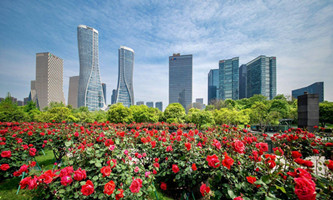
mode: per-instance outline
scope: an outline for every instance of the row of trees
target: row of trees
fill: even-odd
[[[195,108],[190,108],[187,114],[181,104],[175,103],[170,105],[162,112],[156,108],[149,108],[144,105],[138,106],[134,105],[129,108],[125,107],[121,104],[115,104],[110,107],[108,111],[90,111],[85,107],[74,109],[70,106],[66,106],[61,103],[52,103],[41,111],[37,109],[35,103],[31,102],[24,106],[18,106],[11,101],[10,96],[0,103],[0,121],[26,121],[49,122],[59,122],[63,121],[72,122],[90,122],[99,121],[97,122],[109,121],[114,123],[149,122],[158,122],[164,121],[170,123],[194,123],[200,126],[208,126],[216,124],[231,124],[235,125],[246,124],[257,124],[262,128],[270,124],[277,124],[279,119],[291,119],[297,124],[297,100],[288,100],[282,95],[278,95],[272,100],[267,100],[263,95],[256,95],[248,99],[234,100],[216,101],[209,105],[203,110]],[[324,127],[326,123],[333,123],[333,102],[325,102],[320,104],[320,121]]]

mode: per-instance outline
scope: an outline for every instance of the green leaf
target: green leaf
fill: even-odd
[[[281,190],[282,192],[286,194],[286,191],[284,187],[282,187],[275,185],[277,189]]]
[[[98,179],[98,176],[94,176],[92,179],[95,181],[99,180]]]
[[[227,189],[229,190],[227,191],[229,196],[231,196],[229,197],[233,199],[237,197],[231,189]]]
[[[270,182],[270,176],[268,175],[266,175],[262,177],[262,181],[267,184]]]
[[[61,189],[57,192],[61,193],[65,193],[65,190],[63,189]]]
[[[102,167],[101,163],[100,162],[96,162],[95,165],[95,166],[99,168]]]
[[[72,142],[73,141],[68,141],[66,143],[65,141],[65,145],[68,147],[71,146]]]

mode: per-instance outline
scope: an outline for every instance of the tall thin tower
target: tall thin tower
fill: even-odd
[[[134,50],[130,48],[123,46],[122,45],[119,49],[118,72],[118,80],[117,89],[116,102],[118,103],[122,103],[124,106],[129,107],[134,104],[134,98],[133,83],[133,79],[134,57]]]
[[[85,25],[80,25],[77,27],[78,41],[78,46],[80,66],[79,82],[78,95],[78,107],[85,106],[90,110],[98,110],[105,107],[104,97],[100,75],[98,60],[98,32],[96,29],[89,27]]]

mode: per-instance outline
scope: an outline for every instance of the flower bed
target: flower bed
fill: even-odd
[[[314,134],[298,129],[289,130],[284,133],[278,133],[271,137],[274,146],[273,153],[268,154],[267,134],[256,135],[247,130],[225,125],[213,127],[203,131],[196,130],[193,124],[142,123],[124,124],[99,123],[87,124],[69,124],[64,123],[0,123],[0,149],[1,153],[0,170],[1,179],[28,174],[20,183],[22,189],[34,190],[45,199],[55,199],[59,198],[74,199],[103,199],[110,197],[117,199],[144,199],[158,187],[172,198],[179,198],[186,193],[190,198],[233,199],[329,199],[332,195],[333,184],[332,179],[333,162],[329,156],[332,151],[333,144],[329,141],[323,141]],[[36,164],[33,159],[36,153],[44,148],[52,148],[58,161],[63,167],[34,174],[28,170]],[[305,157],[326,155],[325,163],[311,161]]]

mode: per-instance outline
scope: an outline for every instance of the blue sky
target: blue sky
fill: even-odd
[[[39,52],[50,52],[64,60],[64,94],[67,102],[69,77],[79,75],[79,65],[77,43],[77,26],[81,24],[91,26],[99,31],[99,63],[102,82],[107,83],[107,102],[110,103],[112,89],[116,88],[118,75],[118,48],[122,45],[130,47],[135,50],[134,83],[134,91],[135,101],[163,101],[164,107],[168,104],[168,58],[172,53],[193,54],[193,101],[197,98],[203,98],[207,104],[207,77],[210,69],[218,68],[218,60],[240,57],[240,64],[245,64],[260,55],[277,56],[277,93],[291,95],[291,90],[306,86],[318,81],[324,81],[325,93],[325,100],[333,101],[333,1],[274,1],[224,1],[220,0],[204,1],[126,1],[45,1],[22,1],[0,0],[0,96],[5,97],[8,91],[15,97],[22,99],[29,94],[31,80],[35,80],[35,54]]]

